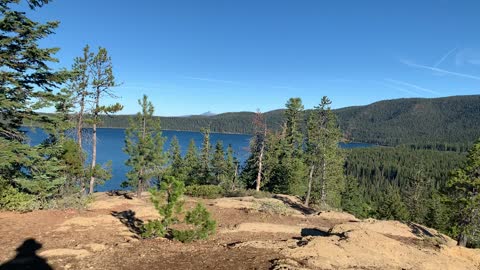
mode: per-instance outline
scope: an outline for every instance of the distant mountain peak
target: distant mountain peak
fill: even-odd
[[[216,114],[210,111],[208,111],[202,114],[200,115],[203,116],[215,116]]]

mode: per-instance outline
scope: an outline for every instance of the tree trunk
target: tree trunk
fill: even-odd
[[[308,207],[310,202],[311,192],[312,187],[313,177],[315,166],[316,165],[312,165],[310,170],[308,186],[307,193],[305,200],[305,206],[307,206]]]
[[[96,165],[97,147],[97,127],[99,104],[100,95],[100,91],[101,90],[97,89],[95,99],[95,107],[93,115],[92,139],[92,153],[91,174],[90,185],[89,194],[93,194],[94,190],[95,182],[95,169]]]
[[[262,144],[259,157],[259,165],[257,177],[256,184],[256,191],[260,191],[261,183],[261,178],[263,166],[263,161],[264,151],[265,143],[263,140]]]
[[[80,101],[79,102],[80,107],[78,115],[77,125],[76,129],[77,135],[77,141],[80,149],[83,149],[82,140],[83,121],[83,116],[85,104],[85,97],[83,92],[82,92]]]
[[[142,167],[139,172],[139,176],[137,190],[137,198],[141,198],[143,190],[143,186],[144,168]],[[146,121],[145,110],[142,119],[142,138],[140,142],[140,147],[144,147],[144,145],[146,134]],[[145,158],[144,156],[143,159]]]
[[[97,126],[96,122],[93,123],[92,142],[92,155],[91,172],[90,185],[89,190],[89,194],[93,194],[94,190],[95,176],[96,158],[97,152],[96,154],[97,137],[97,133],[96,135],[97,130]],[[96,121],[96,117],[95,115],[94,121]]]
[[[326,171],[326,163],[325,158],[322,163],[322,179],[321,196],[321,203],[324,208],[327,205],[326,200],[327,193],[326,188],[326,181],[325,177]]]
[[[143,181],[142,177],[143,179],[142,175],[140,178],[139,176],[137,191],[137,198],[141,198],[143,190]]]
[[[236,185],[238,174],[238,166],[240,165],[236,164],[235,167],[234,178],[233,180],[231,189],[232,191],[236,189]]]
[[[463,233],[462,233],[458,236],[457,245],[462,247],[466,247],[468,242],[468,237]]]
[[[83,125],[83,116],[85,105],[85,97],[84,92],[82,92],[80,101],[79,102],[80,107],[78,115],[76,130],[77,136],[77,141],[80,151],[83,151],[82,135]],[[81,194],[84,195],[86,187],[85,186],[85,180],[82,176],[80,182],[81,190]],[[82,167],[84,163],[84,158],[82,154],[81,157]]]

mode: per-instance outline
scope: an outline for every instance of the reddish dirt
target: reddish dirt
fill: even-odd
[[[86,210],[54,210],[19,213],[0,212],[0,270],[25,269],[49,270],[54,269],[216,269],[271,269],[275,270],[326,269],[421,269],[426,270],[449,269],[453,270],[480,269],[480,250],[455,247],[455,241],[433,230],[417,224],[405,224],[397,221],[359,220],[349,214],[334,212],[316,213],[302,206],[292,198],[276,196],[280,199],[230,198],[209,200],[186,198],[185,209],[191,209],[200,201],[206,206],[218,224],[217,233],[207,240],[186,244],[166,239],[140,239],[135,231],[142,222],[159,217],[146,195],[144,199],[129,199],[122,196],[111,196],[100,192]]]
[[[12,259],[19,253],[15,250],[30,238],[42,245],[40,249],[35,248],[35,258],[45,259],[47,264],[54,269],[230,269],[268,269],[272,267],[272,262],[284,258],[277,250],[250,248],[231,248],[237,243],[254,240],[266,240],[285,241],[301,235],[286,231],[278,233],[234,231],[238,225],[244,223],[263,223],[280,224],[310,228],[316,227],[329,228],[337,222],[320,218],[308,218],[301,215],[287,216],[255,211],[254,209],[237,209],[216,207],[212,200],[201,200],[211,212],[218,224],[217,233],[208,240],[186,244],[164,239],[141,240],[118,218],[111,213],[125,213],[130,210],[143,214],[135,217],[141,220],[151,219],[155,213],[147,199],[139,200],[135,199],[131,200],[120,196],[109,196],[105,194],[97,194],[95,201],[88,210],[47,210],[22,213],[0,212],[0,260],[4,265],[2,269],[11,269]],[[197,200],[187,199],[186,208],[192,208]]]

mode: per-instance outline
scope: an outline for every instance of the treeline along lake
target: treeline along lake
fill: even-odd
[[[96,187],[96,191],[105,191],[122,189],[120,185],[125,180],[125,176],[129,169],[124,162],[129,158],[123,151],[125,135],[125,129],[107,128],[99,128],[97,131],[97,162],[105,165],[108,161],[112,161],[112,178],[103,185]],[[211,133],[212,146],[218,141],[222,141],[226,151],[227,147],[231,145],[234,151],[234,154],[242,166],[249,156],[249,144],[251,135],[235,134]],[[200,151],[204,135],[200,132],[178,131],[165,130],[162,133],[166,139],[163,150],[168,152],[172,138],[176,136],[180,144],[182,155],[185,155],[190,141],[192,138]],[[41,129],[35,128],[24,128],[27,134],[31,145],[35,145],[39,144],[46,139],[46,135]],[[90,140],[92,131],[88,128],[84,130],[84,149],[87,154],[91,153],[91,147]],[[341,143],[340,146],[345,149],[374,146],[372,144],[360,143]]]

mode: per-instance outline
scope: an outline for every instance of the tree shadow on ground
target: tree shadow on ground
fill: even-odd
[[[36,252],[42,248],[42,244],[32,238],[26,240],[16,249],[17,255],[11,260],[4,263],[0,265],[0,270],[25,270],[29,269],[42,270],[54,270],[47,262],[47,260],[37,255]]]
[[[317,213],[317,211],[309,207],[307,207],[304,205],[293,201],[287,197],[274,195],[274,198],[280,200],[287,205],[292,208],[299,211],[305,215],[311,215]]]
[[[126,199],[132,200],[133,199],[132,195],[127,192],[128,191],[114,190],[110,190],[112,191],[108,191],[107,194],[109,196],[122,196]]]
[[[413,223],[409,223],[408,226],[412,229],[412,233],[420,237],[426,237],[424,236],[430,237],[434,237],[438,235],[435,235],[427,229],[420,225]]]
[[[143,227],[144,222],[136,217],[136,213],[134,211],[130,210],[120,212],[114,211],[111,212],[111,215],[115,217],[120,220],[121,223],[128,227],[128,229],[138,237],[143,231],[142,229]]]

